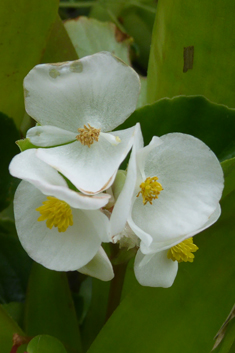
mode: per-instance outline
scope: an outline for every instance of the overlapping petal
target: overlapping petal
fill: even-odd
[[[36,149],[29,149],[15,156],[11,162],[9,169],[11,174],[16,177],[27,181],[39,189],[43,194],[57,197],[57,198],[66,202],[75,208],[88,209],[98,209],[104,206],[108,203],[110,196],[107,194],[102,193],[91,197],[75,191],[70,190],[64,178],[54,169],[36,157]]]
[[[101,52],[81,59],[76,61],[56,64],[45,64],[39,65],[32,69],[26,77],[24,81],[26,112],[42,125],[53,125],[59,128],[74,132],[88,123],[96,128],[101,128],[102,132],[111,131],[123,122],[135,110],[140,89],[140,83],[139,78],[136,72],[119,59],[107,52]]]
[[[110,222],[111,231],[112,237],[119,233],[124,229],[131,207],[133,193],[135,189],[136,177],[136,156],[139,149],[143,147],[143,138],[140,126],[141,125],[137,124],[136,129],[133,146],[130,159],[128,165],[128,169],[124,186],[116,202],[111,215]]]
[[[89,195],[101,192],[107,189],[112,184],[119,166],[125,158],[132,146],[135,133],[135,127],[133,127],[125,130],[112,132],[110,135],[119,137],[121,141],[118,144],[114,145],[101,135],[98,142],[94,142],[90,147],[84,146],[78,141],[62,146],[45,149],[38,149],[36,155],[43,161],[59,171],[64,175],[80,190],[84,193]]]
[[[36,188],[27,182],[22,181],[18,187],[15,195],[14,206],[16,225],[17,232],[22,245],[32,259],[50,269],[60,271],[65,271],[76,270],[84,266],[93,259],[99,250],[102,241],[108,238],[109,228],[108,219],[101,211],[95,210],[88,210],[72,209],[73,215],[73,225],[68,227],[66,231],[61,233],[55,228],[49,229],[44,221],[38,222],[37,220],[41,214],[35,209],[41,206],[46,197]]]
[[[216,209],[205,224],[201,227],[195,230],[191,233],[185,234],[177,238],[173,238],[162,242],[153,241],[148,247],[145,242],[141,242],[141,244],[140,248],[142,253],[145,254],[151,254],[159,252],[170,248],[180,243],[186,239],[192,237],[197,234],[208,228],[214,224],[217,221],[221,214],[221,208],[219,204],[218,204]],[[138,230],[141,232],[141,229]]]
[[[32,144],[36,146],[43,147],[48,147],[65,144],[76,140],[76,137],[77,133],[75,133],[53,126],[46,125],[44,126],[37,126],[32,128],[27,131],[26,138],[29,138]]]

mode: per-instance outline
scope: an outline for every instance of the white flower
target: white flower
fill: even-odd
[[[220,164],[213,152],[201,141],[189,135],[177,133],[164,135],[160,138],[154,137],[149,145],[144,148],[138,148],[131,158],[127,175],[126,182],[117,202],[119,213],[119,217],[124,203],[126,207],[126,220],[133,231],[140,239],[140,246],[135,261],[134,269],[137,280],[143,285],[157,287],[168,287],[172,285],[178,270],[178,262],[185,261],[192,261],[197,248],[193,243],[191,237],[214,223],[220,215],[219,201],[223,190],[223,174]],[[115,216],[111,226],[113,235],[114,229],[119,231]],[[133,191],[130,202],[130,187]],[[125,221],[124,211],[121,218]],[[132,183],[135,185],[133,190]]]
[[[110,262],[100,249],[101,243],[110,241],[109,222],[108,218],[98,209],[106,204],[109,199],[109,195],[105,194],[101,194],[93,196],[84,195],[80,193],[69,189],[64,179],[58,172],[48,165],[37,158],[34,149],[30,149],[14,157],[9,168],[12,175],[24,179],[20,184],[17,189],[14,200],[14,209],[17,232],[22,245],[29,255],[36,261],[48,268],[59,271],[79,270],[84,271],[83,267],[87,266],[96,277],[110,278],[112,275]],[[91,264],[101,263],[95,274]]]
[[[57,64],[47,64],[39,65],[32,69],[24,80],[25,98],[25,105],[27,113],[35,119],[42,126],[36,126],[28,131],[27,136],[34,145],[41,147],[52,147],[50,148],[39,148],[36,153],[39,158],[56,169],[68,178],[78,189],[87,194],[94,194],[105,190],[112,184],[119,166],[126,156],[133,143],[135,127],[121,131],[109,132],[125,121],[128,116],[135,110],[140,88],[139,78],[136,72],[117,58],[106,52],[101,52],[76,61]]]

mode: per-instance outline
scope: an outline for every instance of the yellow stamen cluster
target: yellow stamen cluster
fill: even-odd
[[[40,212],[41,216],[38,219],[38,221],[45,221],[46,219],[46,224],[49,229],[52,229],[53,226],[58,228],[59,233],[60,232],[64,232],[66,231],[68,227],[73,225],[73,218],[72,211],[69,205],[64,201],[62,201],[54,197],[49,196],[46,201],[43,202],[43,205],[37,208],[36,211]]]
[[[145,181],[140,184],[141,191],[138,193],[137,197],[141,194],[142,194],[144,206],[145,205],[147,204],[148,201],[152,206],[152,200],[158,198],[158,196],[163,189],[162,185],[158,182],[157,183],[158,178],[156,177],[148,177]]]
[[[97,129],[93,127],[88,124],[88,126],[84,125],[84,128],[78,128],[79,135],[76,136],[76,139],[82,143],[83,145],[87,145],[90,148],[94,141],[98,141],[101,129]]]
[[[168,259],[172,259],[173,261],[184,262],[193,262],[195,256],[194,256],[193,252],[195,252],[199,249],[198,248],[193,242],[193,238],[191,237],[187,239],[169,249],[167,255]]]

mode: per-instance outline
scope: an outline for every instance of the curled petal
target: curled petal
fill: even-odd
[[[102,193],[91,197],[69,189],[65,179],[54,169],[36,157],[36,149],[29,149],[15,156],[11,162],[9,169],[11,174],[16,177],[27,181],[39,189],[43,194],[57,197],[57,198],[66,202],[71,206],[75,208],[88,209],[98,209],[104,206],[108,203],[110,196],[107,194]]]
[[[136,154],[139,149],[143,147],[143,139],[141,129],[138,123],[135,128],[135,132],[134,141],[133,147],[128,165],[128,170],[124,186],[116,202],[112,212],[110,220],[111,230],[111,235],[115,235],[121,232],[124,228],[128,217],[130,212],[132,201],[133,193],[135,189],[136,177]]]
[[[47,125],[45,126],[37,126],[32,128],[27,131],[27,133],[26,137],[30,139],[30,142],[36,146],[43,147],[47,147],[65,144],[73,141],[76,140],[76,134],[72,132],[61,129],[54,126],[51,126]]]
[[[78,272],[97,278],[103,281],[109,281],[113,279],[114,275],[113,269],[110,261],[108,257],[102,247],[101,246],[99,250],[97,253],[91,261],[86,265],[78,270]]]

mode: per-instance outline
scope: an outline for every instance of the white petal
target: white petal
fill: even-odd
[[[143,139],[142,134],[139,123],[135,127],[135,131],[134,142],[132,151],[130,159],[128,165],[128,170],[124,186],[117,200],[112,212],[110,220],[111,234],[114,236],[119,233],[124,229],[131,207],[132,202],[132,198],[135,187],[136,181],[136,154],[139,149],[143,147]]]
[[[150,153],[145,157],[144,174],[151,177],[157,176],[164,189],[160,194],[158,199],[154,200],[152,205],[148,204],[144,205],[141,196],[137,198],[133,206],[132,213],[132,220],[128,221],[134,232],[144,241],[142,232],[151,235],[155,242],[162,242],[195,232],[205,224],[216,209],[223,190],[223,173],[219,162],[213,152],[201,141],[189,135],[175,133],[166,135],[161,137],[163,143],[151,149]],[[141,229],[141,233],[137,230]]]
[[[155,287],[161,287],[166,288],[171,287],[175,279],[178,269],[178,262],[167,258],[167,251],[162,251],[154,255],[143,255],[139,249],[136,256],[134,266],[134,270],[136,278],[140,284],[144,286]]]
[[[118,136],[121,141],[118,145],[112,145],[102,136],[99,137],[99,141],[93,143],[90,147],[82,145],[79,141],[66,145],[48,149],[37,149],[37,156],[42,160],[56,169],[64,175],[81,191],[86,194],[94,194],[105,190],[112,184],[119,166],[128,153],[133,143],[135,127],[111,133],[114,136]]]
[[[161,242],[152,242],[150,246],[146,246],[146,242],[141,242],[141,243],[140,247],[143,254],[151,254],[168,249],[178,244],[186,239],[191,237],[199,233],[208,228],[212,225],[217,221],[221,214],[221,208],[219,204],[218,204],[216,209],[203,226],[191,233],[185,234],[180,236],[180,237]]]
[[[109,281],[113,279],[114,275],[112,265],[108,257],[102,247],[101,246],[99,250],[93,259],[85,266],[77,270],[79,271],[79,272],[99,279],[103,281]]]
[[[29,149],[15,156],[11,162],[9,168],[11,175],[29,182],[40,190],[43,194],[57,197],[57,198],[66,202],[71,206],[75,208],[88,209],[98,209],[106,205],[109,201],[110,195],[102,193],[91,197],[69,189],[67,184],[63,177],[54,169],[36,157],[36,149]]]
[[[49,125],[45,126],[37,126],[32,128],[27,131],[26,137],[30,139],[30,142],[36,146],[44,147],[60,145],[63,144],[76,140],[76,137],[77,133],[75,133],[58,128],[54,126],[50,126]]]
[[[138,98],[140,87],[140,83],[139,78],[136,72],[117,58],[106,52],[101,52],[81,59],[76,61],[54,64],[45,64],[39,65],[33,68],[26,77],[24,81],[25,95],[25,104],[27,113],[34,118],[42,125],[53,125],[63,129],[75,132],[84,125],[90,124],[96,128],[102,128],[103,132],[110,131],[125,121],[128,116],[135,110]]]
[[[94,257],[101,245],[102,237],[107,237],[108,227],[108,219],[99,211],[87,211],[76,209],[72,209],[74,226],[69,226],[66,232],[61,233],[54,227],[51,229],[47,228],[46,222],[42,221],[38,222],[37,220],[40,215],[36,208],[40,207],[45,200],[45,196],[37,189],[29,183],[22,181],[16,191],[14,203],[14,208],[17,232],[22,245],[32,259],[48,268],[53,270],[62,271],[76,270],[86,265]]]

